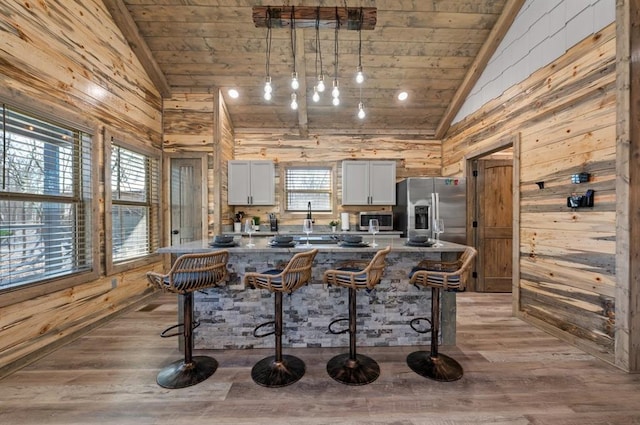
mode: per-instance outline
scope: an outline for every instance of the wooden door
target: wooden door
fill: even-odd
[[[495,160],[487,159],[477,161],[477,166],[475,206],[477,226],[476,233],[476,247],[478,251],[478,256],[476,262],[476,291],[481,292],[512,292],[512,223],[513,219],[512,184],[512,175],[513,165],[511,160]]]
[[[202,224],[202,189],[203,185],[202,176],[202,161],[198,158],[171,158],[170,202],[171,206],[171,241],[172,245],[203,239]]]

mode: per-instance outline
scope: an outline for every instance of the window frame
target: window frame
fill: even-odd
[[[163,227],[162,206],[162,155],[159,149],[146,146],[142,142],[134,143],[131,137],[110,129],[105,129],[104,136],[104,194],[105,200],[104,231],[105,249],[104,254],[106,275],[112,275],[161,261],[161,255],[154,251],[162,245],[162,231]],[[112,253],[113,249],[113,222],[112,218],[113,206],[113,189],[111,185],[112,178],[111,170],[112,144],[144,156],[155,162],[153,169],[157,172],[157,177],[150,179],[150,191],[155,192],[157,202],[153,203],[153,198],[148,199],[150,211],[149,218],[151,252],[146,255],[130,259],[114,261]],[[155,239],[157,246],[153,245]],[[154,186],[153,179],[156,182]]]
[[[89,250],[91,258],[87,265],[87,269],[56,276],[46,277],[42,279],[23,284],[0,289],[0,295],[13,293],[10,303],[19,302],[48,294],[53,293],[97,279],[100,273],[99,267],[100,249],[98,218],[99,198],[99,169],[100,146],[99,141],[100,129],[95,123],[58,109],[46,110],[32,104],[24,105],[10,101],[6,98],[0,97],[0,104],[4,107],[40,120],[71,129],[75,133],[83,133],[89,140],[89,146],[86,150],[88,157],[73,158],[74,160],[89,167],[88,171],[82,172],[74,169],[74,177],[87,175],[91,182],[82,181],[84,191],[93,194],[87,197],[79,196],[79,202],[85,201],[81,206],[88,215],[85,222],[86,233],[85,238],[85,244],[90,246]],[[30,198],[31,194],[25,194],[14,199],[26,199]],[[0,301],[0,308],[9,304]],[[37,195],[31,199],[42,198]]]
[[[318,217],[326,218],[335,216],[337,209],[337,185],[336,164],[323,162],[288,162],[286,163],[280,163],[280,204],[279,213],[282,218],[295,219],[299,219],[306,215],[306,211],[291,211],[287,210],[287,183],[286,181],[287,169],[291,168],[304,169],[329,169],[331,177],[331,189],[330,199],[331,207],[329,211],[312,211],[314,219]]]

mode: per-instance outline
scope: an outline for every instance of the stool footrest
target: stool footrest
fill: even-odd
[[[422,334],[430,333],[432,328],[422,329],[417,328],[417,323],[422,320],[423,320],[427,321],[431,326],[431,319],[430,319],[426,317],[419,317],[412,319],[409,323],[411,328],[416,332]]]
[[[169,334],[168,332],[174,329],[183,327],[184,325],[183,323],[179,323],[177,324],[169,327],[164,330],[159,334],[163,338],[178,336],[183,334],[184,333],[180,331],[172,333]],[[191,330],[195,329],[200,326],[200,322],[198,321],[193,321]]]
[[[276,333],[275,329],[269,332],[261,334],[258,334],[258,331],[262,328],[266,326],[275,326],[275,321],[269,321],[259,325],[254,328],[253,333],[254,337],[260,338],[268,336],[273,335]]]
[[[339,318],[334,320],[328,325],[328,329],[330,333],[335,335],[339,334],[343,334],[349,332],[349,328],[348,327],[344,329],[338,330],[331,329],[333,325],[339,322],[349,321],[349,318]]]

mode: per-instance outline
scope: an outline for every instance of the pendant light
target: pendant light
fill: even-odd
[[[364,105],[363,102],[359,102],[358,107],[358,113],[357,115],[359,119],[363,119],[366,117],[366,113],[364,109]]]
[[[315,34],[315,75],[317,75],[317,82],[313,89],[314,93],[313,92],[312,100],[317,103],[320,99],[319,93],[324,92],[325,88],[324,81],[324,76],[322,72],[322,58],[320,40],[319,33],[320,11],[320,7],[316,7]],[[320,63],[320,71],[318,74],[318,63]]]
[[[290,29],[290,37],[292,53],[293,63],[293,69],[291,83],[291,87],[294,91],[298,90],[299,86],[298,75],[296,69],[296,34],[295,30],[296,26],[295,21],[295,7],[291,6]]]
[[[271,17],[271,9],[267,7],[266,16],[267,25],[266,48],[266,73],[264,89],[264,100],[270,101],[272,97],[272,90],[270,72],[270,62],[271,40],[272,40],[271,33],[272,24]]]
[[[364,104],[362,101],[362,84],[364,81],[364,76],[362,72],[362,63],[361,59],[362,55],[362,42],[361,33],[363,21],[363,10],[361,6],[360,10],[358,32],[359,39],[358,56],[358,64],[356,77],[356,81],[359,87],[359,99],[357,116],[361,121],[366,117],[366,113],[364,108]]]
[[[334,48],[334,76],[332,94],[333,99],[332,102],[334,106],[338,106],[340,103],[340,98],[339,100],[340,93],[338,85],[338,57],[339,47],[338,38],[338,34],[340,23],[338,11],[338,6],[335,9],[335,14],[336,20],[335,25]]]
[[[359,16],[358,36],[359,38],[358,51],[358,65],[356,71],[356,82],[361,85],[364,81],[364,77],[362,65],[362,39],[361,35],[363,20],[363,10],[361,6]]]

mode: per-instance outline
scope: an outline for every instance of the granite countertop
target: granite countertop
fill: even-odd
[[[260,237],[280,235],[305,235],[300,230],[284,230],[278,231],[260,230],[252,233],[252,237]],[[314,230],[313,235],[341,235],[345,234],[368,235],[372,235],[367,231],[339,231],[333,232],[330,230]],[[375,237],[397,237],[402,235],[403,231],[380,231]],[[236,236],[239,235],[248,237],[247,232],[240,232],[238,233],[231,231],[229,232],[222,232],[223,234]]]
[[[439,247],[430,247],[410,246],[406,245],[407,238],[397,238],[375,239],[379,246],[375,247],[371,246],[372,239],[370,235],[363,238],[363,242],[367,242],[370,246],[360,247],[345,247],[338,244],[324,243],[312,244],[309,248],[304,242],[304,236],[302,241],[293,247],[274,247],[270,245],[271,238],[257,237],[252,237],[252,241],[255,246],[251,247],[247,246],[250,239],[246,236],[235,235],[234,240],[234,246],[224,247],[214,247],[210,246],[212,239],[201,240],[173,246],[163,247],[157,250],[158,253],[167,253],[180,254],[189,253],[206,252],[217,249],[227,249],[233,253],[281,252],[289,252],[293,253],[303,250],[318,248],[319,254],[324,252],[329,253],[342,253],[351,251],[366,252],[373,252],[391,245],[392,251],[417,252],[462,252],[467,246],[449,242],[441,241],[443,246]]]

